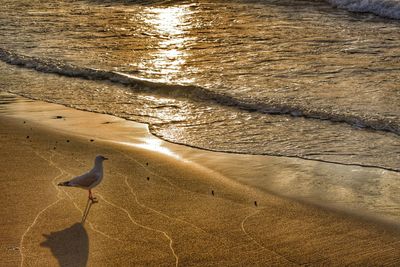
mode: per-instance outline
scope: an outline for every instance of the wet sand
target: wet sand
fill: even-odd
[[[143,146],[106,141],[113,131],[107,128],[120,119],[109,116],[77,111],[80,115],[74,118],[56,109],[44,113],[49,119],[40,123],[31,116],[20,117],[11,116],[5,112],[0,115],[0,189],[0,224],[0,266],[41,266],[45,265],[82,266],[150,265],[155,266],[206,266],[327,265],[400,265],[400,231],[397,225],[364,219],[349,213],[342,213],[278,196],[243,184],[225,174],[187,160],[185,156],[173,153],[166,147],[145,141],[146,129],[137,129],[130,137],[142,142]],[[91,206],[85,222],[81,224],[88,193],[81,189],[56,187],[57,182],[66,180],[91,168],[96,154],[102,154],[111,159],[105,163],[105,177],[102,183],[93,191],[99,202]],[[89,126],[96,126],[94,132],[79,133],[75,130]]]

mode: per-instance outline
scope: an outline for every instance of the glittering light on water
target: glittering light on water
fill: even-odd
[[[149,8],[148,10],[151,15],[150,18],[146,20],[148,23],[153,25],[156,30],[161,34],[166,36],[173,35],[175,36],[183,33],[182,25],[184,24],[184,17],[188,14],[188,10],[184,7],[174,6],[176,7],[156,8]]]
[[[160,74],[159,80],[163,82],[170,82],[177,81],[180,83],[188,83],[193,81],[186,78],[182,74],[188,55],[185,47],[189,41],[193,39],[187,36],[188,31],[192,28],[191,21],[191,17],[192,13],[187,6],[174,6],[172,7],[166,7],[148,8],[144,10],[145,14],[145,21],[154,32],[154,36],[158,37],[160,41],[157,45],[157,49],[151,54],[148,59],[144,60],[140,66],[144,70],[153,74]]]
[[[117,143],[121,144],[134,147],[152,151],[176,158],[177,159],[182,159],[181,156],[164,146],[163,146],[165,142],[155,137],[148,137],[141,140],[144,141],[139,143],[135,142],[119,142]]]

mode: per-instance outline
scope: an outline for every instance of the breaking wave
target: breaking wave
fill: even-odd
[[[372,13],[379,16],[387,18],[396,19],[400,19],[400,0],[327,0],[330,4],[334,6],[339,8],[348,10],[352,12]]]
[[[272,114],[289,115],[296,117],[301,117],[345,123],[353,126],[383,131],[388,131],[396,134],[400,134],[400,126],[386,117],[372,118],[353,114],[334,112],[327,110],[308,109],[296,106],[291,106],[273,102],[269,103],[263,103],[252,100],[242,99],[226,94],[215,92],[209,89],[192,85],[167,84],[139,78],[126,74],[117,72],[76,66],[59,60],[38,58],[19,54],[0,48],[0,60],[9,64],[15,65],[26,68],[34,69],[41,72],[92,80],[107,81],[128,86],[136,91],[149,93],[176,98],[184,98],[196,101],[212,102],[212,103],[236,108],[249,111]]]

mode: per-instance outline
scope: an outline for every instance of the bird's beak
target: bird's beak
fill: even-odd
[[[108,160],[108,158],[104,157],[104,160]]]

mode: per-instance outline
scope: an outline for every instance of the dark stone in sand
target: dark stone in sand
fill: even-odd
[[[30,136],[29,135],[25,137],[27,138],[28,140]]]
[[[148,176],[147,178],[148,182],[150,179]]]
[[[148,166],[148,163],[146,161],[146,166]]]
[[[90,142],[94,142],[94,139],[90,139]]]
[[[69,141],[71,140],[66,140],[67,143],[71,142]]]
[[[56,147],[53,147],[54,150],[56,150]]]
[[[27,121],[22,122],[25,124],[26,122]]]
[[[258,206],[257,201],[254,201],[254,205],[257,206]]]
[[[212,190],[211,192],[214,197],[214,191]]]
[[[58,115],[52,118],[56,119],[62,119],[64,117],[62,116]]]

